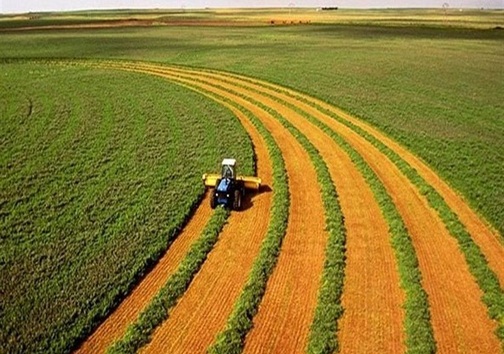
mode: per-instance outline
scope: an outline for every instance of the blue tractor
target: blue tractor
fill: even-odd
[[[261,182],[261,179],[257,177],[247,176],[236,176],[236,159],[223,159],[221,166],[221,174],[204,174],[203,179],[205,186],[214,188],[210,197],[210,206],[213,209],[220,205],[229,209],[236,210],[240,210],[242,207],[242,200],[245,194],[248,189],[259,190]]]

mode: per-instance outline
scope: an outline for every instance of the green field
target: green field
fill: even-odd
[[[0,31],[0,242],[0,288],[9,290],[0,293],[0,342],[7,344],[8,352],[67,351],[115,304],[163,251],[202,194],[201,173],[215,168],[223,154],[237,157],[248,173],[254,169],[250,142],[230,112],[206,98],[161,79],[116,71],[47,65],[30,61],[49,58],[130,59],[231,71],[287,86],[324,100],[374,124],[425,160],[503,235],[504,231],[504,31],[495,28],[504,25],[504,11],[443,12],[431,10],[344,11],[334,15],[317,14],[302,10],[279,12],[263,10],[252,12],[102,12],[41,15],[34,20],[0,17],[0,29],[45,24],[71,24],[123,18],[154,19],[173,22],[207,20],[233,22],[233,26],[159,26],[95,29]],[[256,25],[235,26],[248,19]],[[311,23],[290,25],[290,21]],[[276,25],[267,24],[274,17]]]
[[[167,247],[203,193],[202,172],[217,170],[221,157],[229,154],[239,159],[245,172],[253,172],[252,151],[250,141],[231,112],[200,95],[158,79],[136,74],[29,64],[2,65],[2,79],[0,87],[1,126],[0,239],[2,244],[0,281],[2,285],[1,304],[7,304],[0,317],[1,340],[8,352],[66,352],[74,341],[85,332],[115,304]]]

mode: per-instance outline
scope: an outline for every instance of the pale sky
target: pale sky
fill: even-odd
[[[504,8],[504,0],[379,0],[256,0],[133,0],[47,0],[43,1],[37,0],[0,0],[0,13],[19,13],[41,11],[63,11],[87,9],[152,8],[181,9],[199,8],[262,7],[287,7],[291,6],[302,7],[313,7],[336,6],[343,8],[378,8],[389,7],[394,8],[403,7],[426,8],[440,8],[445,2],[449,4],[450,8]]]

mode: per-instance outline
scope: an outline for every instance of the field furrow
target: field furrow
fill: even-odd
[[[257,174],[262,178],[264,187],[262,192],[245,201],[245,211],[232,213],[220,236],[219,241],[208,257],[206,261],[186,292],[175,307],[171,310],[169,318],[154,332],[152,340],[146,347],[140,350],[144,353],[205,353],[219,331],[223,327],[244,284],[268,227],[271,202],[271,193],[268,189],[272,181],[272,168],[266,145],[257,131],[248,121],[240,111],[231,108],[242,123],[252,140],[255,150],[257,161]]]
[[[211,210],[209,206],[209,198],[205,197],[188,223],[180,234],[173,242],[168,250],[155,266],[134,289],[94,332],[91,336],[90,335],[74,353],[104,353],[111,344],[125,333],[128,325],[135,321],[138,316],[145,307],[154,297],[174,272],[191,245],[200,234],[211,216]]]

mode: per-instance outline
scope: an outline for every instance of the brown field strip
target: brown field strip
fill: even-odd
[[[271,203],[271,192],[267,190],[254,196],[245,211],[232,213],[220,236],[219,240],[186,292],[171,311],[168,319],[160,326],[155,331],[151,342],[140,351],[143,353],[205,353],[207,348],[211,345],[218,331],[222,329],[231,310],[246,281],[254,260],[258,253],[259,248],[268,228]],[[258,132],[242,113],[234,108],[230,107],[242,123],[252,140],[255,149],[257,160],[257,173],[261,178],[265,187],[271,187],[272,181],[272,168],[266,145]]]
[[[110,344],[124,335],[129,324],[133,322],[166,282],[170,275],[173,273],[193,242],[200,234],[210,217],[212,212],[209,206],[209,198],[205,197],[188,223],[177,238],[173,242],[165,254],[154,267],[110,315],[105,320],[81,345],[75,352],[80,354],[89,353],[104,353]]]
[[[410,232],[418,256],[423,278],[423,285],[429,296],[434,333],[440,352],[452,352],[460,350],[487,352],[499,352],[499,342],[494,333],[497,324],[488,317],[487,310],[481,300],[483,294],[468,269],[467,265],[455,239],[450,235],[436,213],[416,188],[398,169],[389,159],[362,137],[347,127],[319,112],[315,116],[344,137],[361,155],[370,165],[377,174],[392,197]],[[290,113],[287,118],[296,125],[304,133],[311,124],[306,121],[296,121]],[[275,105],[267,98],[261,98],[251,94],[258,100],[269,106]],[[230,88],[230,84],[221,82],[220,86]],[[236,90],[243,93],[244,89],[237,87]],[[207,80],[200,75],[198,79]],[[246,87],[250,84],[240,83]],[[262,86],[255,89],[262,90]]]
[[[424,178],[443,198],[451,209],[455,212],[485,256],[491,269],[496,273],[501,285],[504,285],[504,248],[501,243],[502,237],[469,207],[468,203],[445,182],[427,165],[409,151],[377,129],[339,109],[324,102],[303,94],[278,86],[247,78],[251,83],[256,81],[257,85],[251,86],[264,92],[296,106],[316,118],[321,112],[296,97],[316,105],[338,116],[359,127],[376,138],[400,156]],[[215,74],[217,77],[244,85],[248,85],[242,80],[233,76]],[[280,89],[283,93],[275,91]]]
[[[368,185],[346,153],[331,139],[316,127],[304,124],[301,130],[316,147],[324,159],[338,190],[347,230],[347,261],[343,305],[345,309],[340,332],[341,352],[368,352],[372,351],[385,352],[405,352],[403,326],[404,314],[402,308],[405,296],[399,286],[399,279],[395,257],[390,243],[387,223],[383,218],[379,207]],[[218,83],[221,87],[231,90],[235,90],[265,104],[279,112],[282,116],[291,118],[296,117],[297,122],[304,123],[304,119],[295,112],[274,101],[225,83]],[[362,312],[369,315],[362,317]]]
[[[328,235],[325,229],[325,216],[315,171],[307,153],[296,140],[284,127],[271,117],[264,114],[258,116],[277,142],[284,158],[289,180],[289,189],[291,196],[291,204],[288,225],[277,265],[268,282],[267,288],[257,315],[254,320],[254,326],[247,336],[244,353],[296,353],[304,350],[317,299],[317,295],[324,258],[324,251]]]
[[[283,154],[289,179],[289,189],[291,193],[291,202],[289,222],[277,265],[269,281],[268,286],[257,316],[254,321],[254,327],[247,339],[245,352],[289,352],[293,353],[303,351],[316,304],[317,294],[323,263],[327,234],[324,229],[325,217],[315,171],[307,153],[297,141],[283,126],[267,113],[251,103],[237,96],[212,86],[196,82],[192,79],[185,79],[167,74],[156,73],[157,75],[170,77],[175,80],[198,86],[205,90],[233,100],[256,115],[273,135]]]

